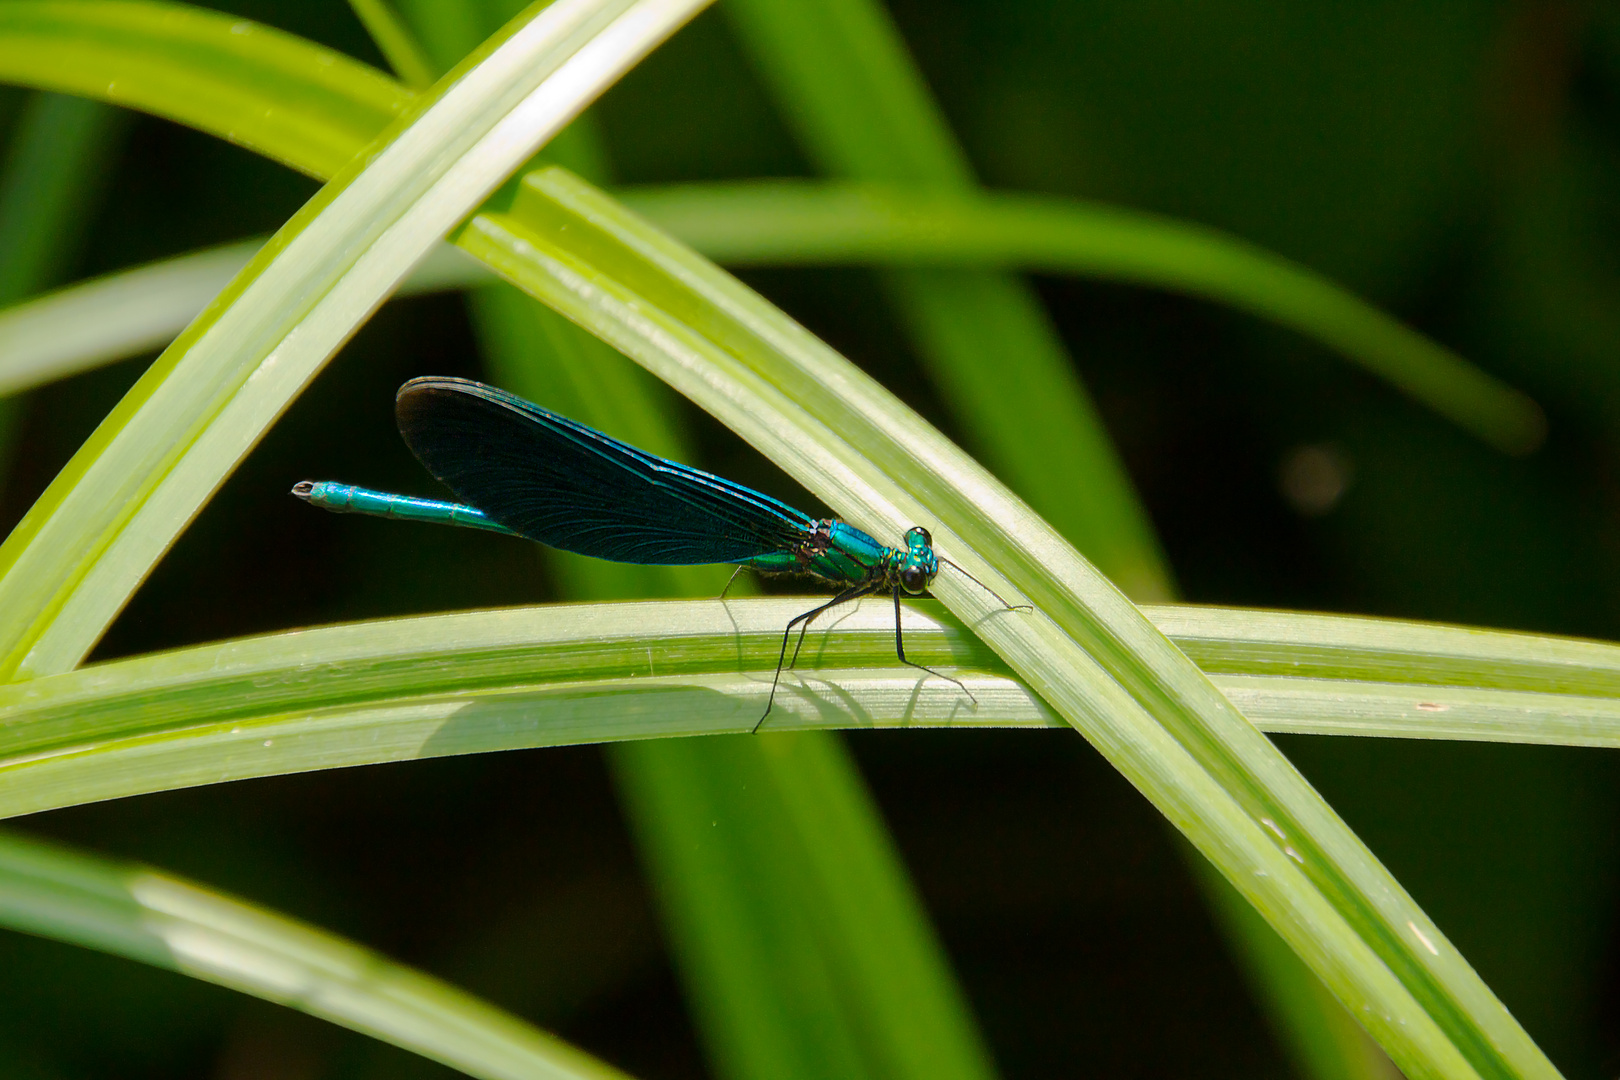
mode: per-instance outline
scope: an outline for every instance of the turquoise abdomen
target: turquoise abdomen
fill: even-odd
[[[741,564],[764,573],[797,574],[803,571],[798,557],[791,551],[778,551],[755,557]]]

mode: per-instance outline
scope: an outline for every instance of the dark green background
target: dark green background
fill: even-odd
[[[1149,507],[1185,597],[1195,601],[1377,613],[1620,639],[1620,11],[1614,4],[1283,0],[899,0],[893,13],[987,185],[1113,200],[1219,226],[1324,271],[1536,396],[1551,418],[1548,444],[1522,461],[1496,454],[1314,345],[1206,304],[1121,286],[1045,278],[1036,282]],[[38,816],[24,827],[191,875],[332,928],[489,996],[648,1080],[705,1075],[644,885],[597,752],[582,748],[390,766],[184,791]],[[1285,1076],[1289,1068],[1216,934],[1163,823],[1077,736],[1056,733],[872,733],[850,737],[1007,1076]],[[1604,751],[1294,738],[1283,744],[1572,1079],[1620,1073],[1617,759]],[[332,620],[547,599],[551,589],[531,548],[495,537],[315,514],[285,494],[306,475],[425,493],[433,490],[392,431],[392,389],[410,375],[480,373],[461,300],[445,297],[390,304],[321,376],[185,535],[98,650],[98,658]],[[301,1016],[136,964],[0,933],[0,1075],[270,1078],[415,1075],[443,1071]],[[809,173],[718,12],[709,12],[629,77],[597,109],[617,174],[633,183]],[[139,116],[116,129],[123,146],[61,281],[275,228],[315,189],[311,182],[203,136]],[[952,432],[865,271],[750,272],[754,285]],[[19,458],[0,498],[0,526],[9,527],[140,371],[132,362],[30,396]],[[1303,445],[1331,445],[1351,466],[1352,487],[1325,517],[1302,517],[1279,492],[1279,465]],[[256,0],[231,9],[378,61],[351,14],[330,0]],[[714,423],[690,416],[704,465],[815,508],[804,494]]]

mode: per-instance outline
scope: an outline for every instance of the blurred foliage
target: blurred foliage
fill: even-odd
[[[1552,420],[1549,443],[1533,458],[1506,460],[1312,345],[1207,305],[1130,288],[1042,278],[1035,284],[1145,501],[1181,591],[1190,600],[1397,614],[1620,639],[1620,15],[1611,3],[1461,0],[1363,3],[897,0],[893,13],[983,183],[1111,200],[1221,226],[1338,278],[1540,399]],[[342,932],[492,998],[648,1080],[706,1074],[599,758],[587,749],[428,762],[207,788],[40,815],[28,828],[206,880]],[[1072,733],[911,733],[850,738],[1005,1074],[1286,1076],[1289,1070],[1157,815]],[[1616,762],[1600,751],[1290,738],[1282,745],[1460,947],[1568,1077],[1620,1072],[1620,966]],[[374,319],[245,463],[171,553],[98,650],[102,658],[304,623],[550,598],[557,591],[532,551],[498,538],[311,514],[283,492],[306,474],[428,494],[433,489],[393,432],[392,390],[413,374],[480,375],[477,344],[458,299],[395,303]],[[297,1077],[439,1071],[300,1017],[123,961],[5,933],[0,936],[0,1053],[17,1076]],[[636,70],[596,108],[613,172],[631,182],[811,174],[722,15],[707,14]],[[315,190],[312,181],[198,134],[137,116],[114,166],[79,197],[82,254],[49,274],[74,278],[274,228]],[[866,271],[749,271],[748,281],[955,434]],[[129,363],[39,391],[19,407],[19,451],[0,506],[8,528],[137,374]],[[222,6],[382,64],[348,8],[309,0],[249,0]],[[702,465],[808,506],[805,496],[713,421],[691,413],[688,436]],[[14,155],[26,142],[24,96],[6,94],[4,135]]]

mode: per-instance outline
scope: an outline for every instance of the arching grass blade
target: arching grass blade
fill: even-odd
[[[485,1002],[334,935],[159,870],[78,853],[61,846],[0,832],[0,925],[129,958],[292,1007],[428,1057],[482,1080],[623,1080],[624,1074]]]

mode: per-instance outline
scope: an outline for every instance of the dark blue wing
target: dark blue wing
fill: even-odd
[[[501,390],[468,380],[436,377],[410,380],[396,395],[396,420],[406,443],[428,470],[463,500],[507,528],[552,547],[609,560],[640,564],[683,565],[741,561],[787,548],[815,526],[814,520],[785,504],[731,481],[649,454]]]

